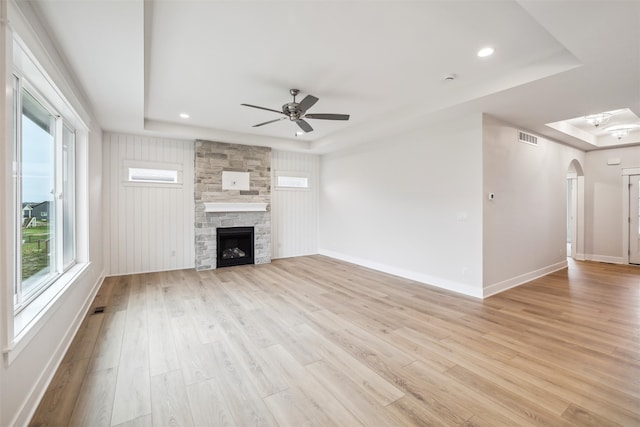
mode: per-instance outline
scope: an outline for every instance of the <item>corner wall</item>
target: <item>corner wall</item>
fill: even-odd
[[[17,344],[22,349],[8,364],[6,355],[0,366],[0,426],[22,426],[27,425],[84,317],[104,276],[103,266],[102,205],[101,129],[86,108],[88,104],[80,96],[62,61],[44,30],[36,26],[38,21],[27,2],[2,2],[0,6],[0,60],[2,83],[5,88],[0,96],[0,123],[7,124],[0,134],[0,145],[3,149],[0,159],[0,168],[4,171],[11,170],[12,156],[9,151],[12,146],[11,128],[12,106],[11,76],[13,65],[11,51],[12,31],[16,31],[75,110],[82,116],[89,128],[88,143],[76,154],[87,161],[77,169],[77,173],[86,173],[86,201],[83,197],[81,212],[89,217],[80,221],[86,229],[88,248],[88,268],[62,293],[40,321],[33,327],[28,339],[24,339]],[[7,326],[6,316],[12,316],[13,299],[12,280],[7,277],[7,266],[13,264],[14,252],[5,250],[10,239],[4,239],[1,252],[0,269],[2,273],[2,292],[0,296],[0,317],[4,319],[2,323],[2,341],[6,342]],[[1,173],[0,178],[0,198],[5,206],[10,206],[12,198],[12,177],[10,173]],[[0,217],[3,237],[10,235],[5,226],[8,212],[4,212]]]
[[[518,129],[487,115],[483,116],[483,270],[484,296],[488,296],[562,268],[566,267],[567,201],[567,171],[572,160],[576,159],[584,166],[585,152],[539,137],[537,146],[518,142]],[[495,194],[495,199],[491,201],[487,198],[490,192]]]
[[[105,132],[103,153],[104,181],[104,197],[103,208],[105,216],[105,266],[107,275],[118,275],[189,268],[194,266],[193,230],[194,212],[194,143],[189,141]],[[127,183],[127,162],[140,162],[148,167],[165,164],[181,168],[182,184],[173,188],[163,184]]]
[[[273,186],[271,195],[272,203],[272,246],[273,258],[281,258],[318,254],[318,232],[320,172],[320,160],[318,155],[279,151],[273,150],[272,155],[272,180]],[[283,171],[304,175],[309,178],[309,189],[284,189],[275,187],[275,173]]]
[[[601,262],[620,263],[624,262],[623,222],[623,197],[628,197],[623,188],[622,168],[640,168],[640,146],[631,147],[591,151],[586,154],[585,181],[585,189],[587,204],[585,251],[587,259]],[[620,165],[607,165],[607,159],[620,159]]]
[[[404,132],[383,140],[360,145],[355,148],[321,156],[321,175],[319,253],[422,282],[431,285],[478,297],[482,297],[482,118],[480,113]]]
[[[89,199],[89,269],[80,276],[50,308],[46,320],[13,362],[9,365],[3,364],[0,370],[0,403],[1,411],[0,426],[19,426],[26,425],[36,409],[39,402],[83,320],[104,277],[102,259],[102,214],[101,191],[102,172],[101,163],[101,131],[98,129],[90,133],[88,148],[89,165],[88,169]]]

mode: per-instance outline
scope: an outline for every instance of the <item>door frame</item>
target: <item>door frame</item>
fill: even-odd
[[[578,188],[577,179],[578,177],[576,173],[569,173],[567,176],[567,189],[571,188],[571,193],[567,198],[568,205],[567,214],[568,221],[569,223],[567,229],[570,230],[571,243],[570,241],[571,248],[571,252],[569,256],[575,260],[578,252],[577,242],[581,239],[578,238]]]
[[[574,200],[575,202],[575,215],[573,223],[573,233],[571,245],[571,258],[578,260],[586,260],[584,232],[585,232],[584,222],[585,214],[585,178],[581,163],[576,158],[570,162],[565,180],[576,179],[576,184]]]
[[[629,221],[630,207],[629,203],[630,193],[630,176],[635,175],[640,175],[640,168],[622,168],[622,203],[623,201],[622,210],[622,232],[623,240],[622,242],[623,264],[630,264],[630,258],[629,254],[630,250],[630,225]]]

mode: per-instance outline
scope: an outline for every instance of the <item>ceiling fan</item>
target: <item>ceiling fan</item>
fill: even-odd
[[[318,100],[318,98],[308,94],[300,103],[296,102],[296,96],[301,92],[297,89],[290,89],[290,93],[293,97],[293,101],[283,105],[281,111],[269,108],[248,104],[241,104],[241,105],[273,112],[281,114],[285,116],[280,118],[257,124],[252,127],[258,127],[283,120],[287,118],[292,121],[296,122],[299,127],[306,133],[314,131],[313,129],[305,119],[341,120],[349,120],[350,115],[344,114],[313,113],[307,114],[307,110],[313,106]]]

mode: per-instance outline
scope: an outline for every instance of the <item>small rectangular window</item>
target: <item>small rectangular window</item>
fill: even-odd
[[[129,167],[128,180],[132,182],[166,183],[178,183],[178,170],[158,169],[137,168]]]
[[[177,163],[157,162],[150,162],[138,160],[124,160],[122,167],[122,178],[124,185],[137,186],[153,186],[167,188],[176,188],[182,186],[182,165]]]
[[[277,187],[301,188],[308,188],[308,177],[299,177],[281,176],[277,176]]]
[[[304,172],[295,172],[277,171],[275,175],[275,187],[281,189],[309,189],[309,179],[308,175]]]

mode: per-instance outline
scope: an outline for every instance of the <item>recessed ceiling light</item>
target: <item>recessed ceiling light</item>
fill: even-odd
[[[190,117],[189,114],[185,113],[180,113],[179,116],[180,117],[184,119],[188,119]]]
[[[305,134],[305,132],[301,131],[297,131],[295,134],[295,136],[301,136]]]
[[[491,47],[486,47],[481,49],[480,49],[477,54],[478,57],[486,57],[491,55],[494,53],[494,49]]]

